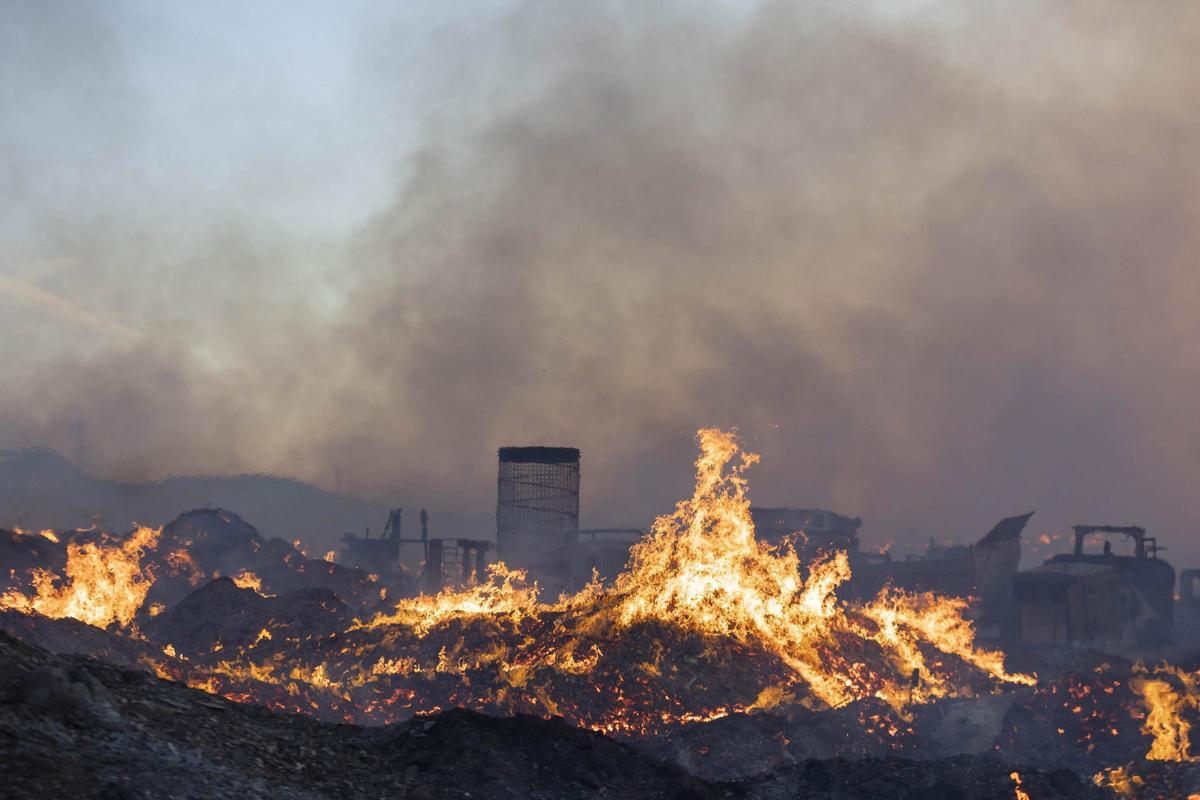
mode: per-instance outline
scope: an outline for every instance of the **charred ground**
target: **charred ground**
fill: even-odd
[[[961,757],[923,762],[896,758],[804,760],[765,775],[736,782],[707,782],[632,746],[554,720],[523,715],[501,719],[459,709],[376,728],[321,723],[301,715],[281,714],[251,705],[233,703],[147,674],[78,656],[56,656],[0,634],[0,769],[6,797],[189,798],[228,796],[252,798],[452,797],[541,798],[836,798],[1012,798],[1014,766],[995,759]],[[1067,770],[1043,772],[1021,770],[1022,784],[1040,798],[1102,798],[1108,795]]]

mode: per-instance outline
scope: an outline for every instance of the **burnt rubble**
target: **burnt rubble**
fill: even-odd
[[[524,574],[497,563],[481,577],[476,558],[455,561],[463,585],[415,595],[362,571],[312,559],[282,539],[266,540],[233,513],[206,509],[187,513],[163,530],[140,528],[125,539],[101,530],[12,534],[9,545],[67,548],[65,573],[34,569],[22,578],[33,592],[7,591],[0,627],[45,651],[4,639],[3,692],[14,784],[34,792],[38,778],[26,768],[58,759],[102,768],[97,784],[73,783],[70,769],[48,780],[50,793],[164,796],[235,794],[246,796],[912,798],[1174,797],[1195,778],[1189,731],[1200,722],[1200,675],[1185,649],[1168,653],[1152,637],[1127,643],[1017,640],[1011,654],[979,643],[975,623],[983,603],[922,590],[885,588],[868,601],[837,596],[854,574],[846,549],[802,560],[793,549],[756,541],[738,444],[724,431],[702,430],[695,493],[640,540],[622,574],[548,603]],[[958,569],[973,587],[992,585],[995,610],[1015,607],[997,587],[1015,568],[1021,516],[1005,519],[974,548],[931,554],[914,579]],[[166,765],[151,775],[151,757]]]
[[[264,596],[252,589],[239,587],[229,578],[223,577],[202,585],[173,607],[148,621],[144,626],[145,633],[153,641],[169,644],[178,652],[189,655],[212,652],[214,648],[241,648],[253,644],[268,627],[276,633],[298,637],[326,635],[345,628],[353,619],[353,613],[332,590],[324,588],[304,588],[276,596]]]
[[[521,716],[500,719],[458,709],[379,728],[333,725],[225,700],[148,675],[78,656],[55,656],[0,633],[0,780],[5,797],[184,798],[347,798],[368,797],[431,798],[713,798],[847,800],[874,798],[1013,798],[1012,772],[1019,770],[1023,786],[1036,798],[1100,798],[1109,796],[1072,772],[1026,770],[994,758],[918,761],[896,758],[802,760],[755,778],[721,783],[702,780],[633,747],[552,719]],[[1163,773],[1180,785],[1191,771],[1175,768]]]

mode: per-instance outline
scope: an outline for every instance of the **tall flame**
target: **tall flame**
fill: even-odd
[[[971,624],[963,617],[964,601],[888,590],[860,609],[848,609],[833,592],[852,576],[848,558],[844,551],[809,566],[807,577],[802,579],[802,565],[792,548],[775,549],[755,538],[744,472],[759,458],[742,450],[733,434],[706,428],[698,433],[700,451],[694,495],[678,504],[674,514],[658,518],[649,537],[634,548],[629,570],[618,578],[614,590],[623,597],[618,610],[622,624],[651,617],[705,633],[723,635],[766,646],[795,671],[824,703],[835,706],[872,693],[899,708],[907,698],[940,696],[952,691],[945,674],[925,657],[926,646],[965,660],[1000,681],[1033,685],[1035,678],[1005,672],[1002,653],[977,649]],[[862,665],[849,663],[837,642],[848,638],[874,642],[897,669],[922,677],[919,687],[886,681],[870,689],[856,677]]]
[[[1160,664],[1151,674],[1138,664],[1141,674],[1130,682],[1130,686],[1141,698],[1147,713],[1142,729],[1144,733],[1153,737],[1151,748],[1145,757],[1149,760],[1184,762],[1200,761],[1199,757],[1190,752],[1190,723],[1181,715],[1185,709],[1200,710],[1200,690],[1196,676],[1178,668]]]

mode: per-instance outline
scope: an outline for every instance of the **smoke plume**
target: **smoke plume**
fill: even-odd
[[[698,426],[735,426],[764,461],[748,475],[756,503],[829,507],[864,517],[868,539],[977,538],[999,517],[1037,508],[1036,533],[1078,522],[1144,523],[1175,548],[1176,567],[1189,565],[1199,425],[1188,411],[1200,385],[1197,244],[1200,16],[1188,2],[951,3],[904,15],[843,3],[768,3],[735,12],[720,3],[528,3],[436,32],[414,67],[399,23],[364,23],[356,65],[363,119],[403,115],[416,140],[375,155],[394,184],[386,202],[333,231],[261,211],[297,185],[332,180],[338,168],[273,153],[293,132],[260,143],[262,158],[194,201],[182,156],[164,147],[153,104],[130,77],[112,6],[6,5],[0,30],[0,98],[17,112],[0,123],[0,227],[13,244],[0,258],[0,301],[10,334],[1,344],[0,443],[48,443],[66,451],[82,418],[93,472],[133,479],[185,472],[277,471],[345,491],[476,513],[493,506],[496,447],[539,443],[582,447],[585,525],[642,524],[686,491]],[[87,156],[73,173],[57,168],[66,151]]]

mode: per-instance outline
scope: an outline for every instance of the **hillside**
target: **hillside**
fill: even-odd
[[[29,448],[16,450],[0,450],[0,526],[32,529],[85,527],[95,522],[108,529],[121,530],[138,523],[154,526],[165,524],[186,509],[209,507],[229,508],[253,523],[265,538],[300,539],[312,548],[334,548],[345,531],[360,533],[368,526],[378,534],[387,518],[387,504],[341,496],[297,480],[269,475],[175,476],[149,483],[122,483],[89,475],[49,448]],[[414,513],[409,524],[416,525]]]

